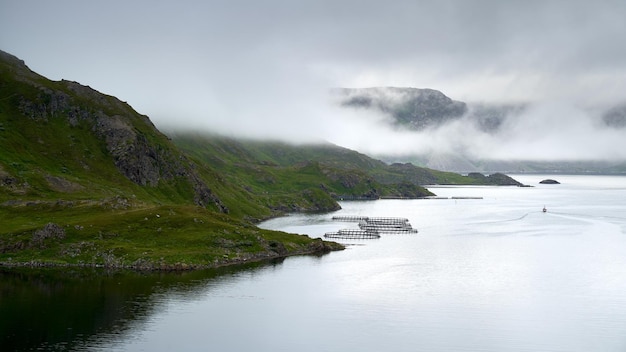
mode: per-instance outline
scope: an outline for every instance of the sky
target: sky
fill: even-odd
[[[454,152],[471,150],[476,156],[511,159],[626,159],[626,132],[597,127],[597,111],[626,101],[626,1],[474,0],[401,1],[335,0],[226,0],[130,1],[36,0],[0,0],[0,48],[22,59],[32,70],[53,80],[73,80],[125,101],[148,117],[162,130],[183,129],[304,142],[323,140],[371,154],[411,154],[436,149]],[[437,89],[453,99],[467,102],[510,103],[534,103],[529,113],[507,125],[499,136],[488,136],[455,124],[430,133],[398,132],[387,126],[381,116],[338,108],[328,92],[335,87],[381,87],[387,86]]]

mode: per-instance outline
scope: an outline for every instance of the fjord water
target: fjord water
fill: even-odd
[[[0,311],[11,313],[26,331],[17,337],[27,340],[37,333],[42,336],[26,345],[4,338],[22,349],[61,349],[109,351],[247,351],[626,351],[626,176],[553,176],[561,185],[544,185],[537,183],[548,176],[518,175],[514,178],[535,187],[428,187],[441,197],[483,197],[479,199],[391,200],[341,202],[342,210],[331,214],[293,215],[264,222],[261,227],[322,237],[324,233],[344,228],[356,228],[356,224],[331,221],[333,215],[395,216],[408,218],[419,234],[387,234],[376,240],[345,240],[348,249],[322,256],[301,256],[265,264],[257,263],[246,267],[180,274],[130,275],[119,274],[76,280],[57,274],[54,280],[40,273],[0,276],[4,294],[0,299]],[[14,327],[3,314],[3,328]]]

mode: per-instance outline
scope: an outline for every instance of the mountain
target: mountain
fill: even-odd
[[[453,139],[457,137],[455,133],[484,134],[478,138],[498,137],[503,141],[520,132],[511,129],[511,125],[515,125],[525,118],[524,114],[529,112],[533,106],[529,103],[507,104],[472,103],[453,100],[437,90],[395,87],[378,87],[374,88],[347,88],[335,89],[332,93],[339,106],[350,109],[379,112],[386,116],[391,125],[401,130],[429,133],[436,133],[455,123],[450,134],[442,133],[441,137],[445,139]],[[374,156],[388,163],[409,163],[433,169],[462,173],[478,172],[485,173],[606,173],[626,173],[625,161],[608,161],[592,160],[582,161],[496,160],[490,159],[486,156],[470,156],[467,149],[472,147],[463,142],[456,146],[454,151],[435,150],[399,156],[381,154]],[[592,121],[598,128],[613,129],[619,131],[626,128],[626,104],[620,104],[609,108],[602,112],[596,121]],[[590,112],[590,116],[596,116],[595,112]]]
[[[308,199],[319,205],[327,204],[319,210],[340,208],[335,200],[346,199],[377,199],[381,197],[397,197],[414,198],[433,195],[417,183],[407,183],[400,180],[384,183],[378,181],[371,175],[370,170],[385,168],[387,164],[354,151],[329,144],[308,145],[298,146],[276,141],[261,141],[237,139],[214,135],[181,133],[172,134],[174,143],[196,160],[213,168],[222,170],[222,175],[231,183],[244,184],[251,197],[262,199],[273,210],[285,212],[304,211],[308,210],[303,202]]]
[[[9,192],[0,195],[0,200],[16,194],[22,199],[41,199],[61,196],[67,199],[91,199],[95,196],[104,197],[124,197],[136,193],[149,193],[153,199],[162,201],[192,199],[196,205],[205,206],[227,213],[228,209],[197,174],[195,165],[173,146],[166,136],[159,132],[146,116],[138,114],[127,104],[72,81],[53,82],[29,70],[23,62],[6,53],[1,53],[2,84],[0,88],[2,96],[0,128],[3,148],[0,157],[0,186]]]
[[[188,157],[151,123],[148,117],[138,113],[124,102],[73,81],[52,81],[31,71],[24,62],[6,52],[0,52],[0,236],[0,264],[11,265],[47,263],[145,268],[179,268],[212,266],[255,259],[323,251],[338,247],[331,243],[257,228],[242,215],[247,214],[256,219],[276,214],[258,199],[251,198],[243,186],[226,182],[219,172]]]
[[[299,189],[321,189],[335,199],[376,199],[380,197],[413,198],[434,195],[419,185],[445,184],[452,185],[522,185],[513,179],[504,175],[483,179],[418,167],[409,163],[402,164],[398,163],[388,164],[358,152],[328,143],[322,144],[295,145],[276,141],[275,142],[237,139],[214,135],[187,133],[175,133],[171,135],[175,144],[195,159],[214,168],[224,170],[223,174],[233,182],[245,184],[255,197],[261,197],[269,191],[274,197],[288,190]]]
[[[317,253],[343,248],[335,243],[257,228],[255,222],[290,212],[337,210],[341,199],[415,198],[433,195],[422,184],[520,184],[506,176],[461,175],[416,167],[410,164],[388,164],[357,152],[330,144],[294,145],[278,142],[234,139],[221,136],[174,133],[168,136],[160,132],[145,115],[140,114],[125,102],[73,81],[52,81],[30,70],[22,60],[0,51],[0,220],[0,265],[73,265],[144,269],[182,269],[206,267],[305,253]]]
[[[393,117],[395,124],[407,128],[415,130],[422,130],[426,128],[438,126],[448,121],[460,118],[468,111],[465,103],[453,100],[436,90],[428,89],[384,87],[355,89],[351,88],[341,88],[334,91],[339,100],[341,106],[362,109],[375,109]]]
[[[344,88],[334,89],[332,93],[340,106],[355,109],[373,110],[383,113],[391,119],[392,124],[409,130],[420,131],[440,127],[453,121],[459,121],[464,118],[479,130],[490,133],[496,132],[509,116],[522,114],[527,107],[527,104],[503,104],[469,103],[453,100],[438,90],[401,87],[376,87],[372,88]]]

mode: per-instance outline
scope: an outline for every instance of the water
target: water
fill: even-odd
[[[398,216],[408,218],[419,234],[390,234],[374,240],[345,240],[348,249],[319,257],[305,256],[243,268],[172,275],[112,275],[73,279],[27,274],[1,276],[0,329],[15,330],[4,313],[13,311],[22,326],[35,330],[40,338],[21,336],[29,344],[17,345],[14,339],[3,339],[22,349],[63,349],[101,351],[203,351],[207,350],[230,351],[559,351],[626,351],[626,177],[592,176],[549,176],[560,181],[561,185],[538,185],[538,181],[549,177],[523,175],[515,178],[534,187],[431,187],[438,196],[483,197],[479,199],[395,200],[341,203],[343,210],[332,214],[296,215],[266,221],[262,227],[323,237],[323,233],[357,226],[353,223],[333,222],[332,215]],[[31,307],[35,299],[46,312],[46,321],[33,325],[39,315]]]

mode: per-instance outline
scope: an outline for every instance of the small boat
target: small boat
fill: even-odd
[[[545,213],[547,212],[547,210],[545,206],[544,206],[542,211]]]

